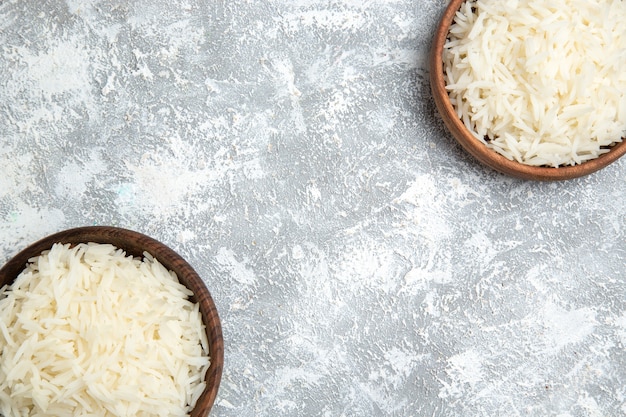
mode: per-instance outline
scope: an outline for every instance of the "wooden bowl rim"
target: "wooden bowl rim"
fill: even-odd
[[[86,226],[61,231],[42,238],[23,249],[5,263],[0,269],[0,287],[12,282],[26,266],[28,260],[51,248],[54,243],[65,243],[74,244],[91,242],[98,243],[109,243],[125,251],[128,255],[139,256],[143,257],[143,251],[148,252],[168,269],[175,271],[180,281],[194,292],[193,300],[199,304],[208,339],[211,363],[205,378],[207,385],[190,414],[191,417],[207,417],[215,401],[221,380],[224,360],[224,345],[221,324],[215,304],[207,287],[201,278],[182,256],[166,245],[146,235],[132,230],[109,226]]]
[[[531,166],[510,160],[491,149],[474,137],[457,116],[445,89],[445,84],[442,55],[445,42],[447,38],[449,29],[456,13],[466,0],[451,0],[444,12],[438,25],[431,45],[430,64],[430,84],[435,103],[444,123],[453,136],[464,149],[482,163],[502,173],[521,179],[544,181],[551,181],[572,179],[588,175],[601,169],[614,162],[626,153],[626,142],[625,138],[611,147],[610,151],[594,159],[572,166],[562,166],[557,168],[538,166]]]

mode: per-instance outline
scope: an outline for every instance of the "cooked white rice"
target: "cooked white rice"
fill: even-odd
[[[209,365],[208,344],[198,305],[188,301],[191,291],[178,282],[177,277],[146,252],[143,259],[133,258],[111,245],[90,243],[73,246],[56,244],[42,255],[32,259],[12,285],[0,289],[0,413],[5,417],[51,416],[185,416],[191,410],[205,387],[204,377]]]
[[[576,165],[608,151],[607,147],[622,140],[626,133],[626,0],[467,0],[456,14],[443,54],[446,88],[459,117],[470,131],[488,146],[508,158],[528,165],[551,166]]]

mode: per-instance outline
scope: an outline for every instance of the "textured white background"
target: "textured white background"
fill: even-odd
[[[479,165],[458,147],[439,120],[428,87],[427,57],[433,30],[447,2],[440,0],[219,0],[69,1],[0,0],[0,263],[35,240],[56,231],[81,225],[113,225],[137,230],[161,240],[185,256],[206,281],[221,314],[226,346],[224,375],[213,416],[626,416],[626,160],[584,179],[555,183],[514,181]]]

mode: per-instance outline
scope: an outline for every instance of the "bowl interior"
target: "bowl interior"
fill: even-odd
[[[65,243],[74,244],[91,242],[98,243],[108,243],[126,251],[127,255],[140,256],[146,251],[156,258],[164,267],[175,272],[181,283],[193,291],[192,301],[199,303],[203,321],[206,327],[211,363],[205,379],[207,386],[190,415],[194,417],[206,417],[209,413],[215,400],[220,384],[223,366],[223,357],[224,349],[221,325],[217,310],[209,291],[202,280],[190,265],[180,256],[170,248],[152,238],[131,230],[105,226],[94,226],[66,230],[46,237],[34,243],[21,251],[6,263],[0,270],[0,287],[11,283],[22,271],[30,258],[34,257],[51,248],[54,243]]]
[[[444,123],[452,135],[464,149],[482,163],[502,173],[522,179],[546,181],[572,179],[590,174],[612,163],[626,153],[626,139],[611,147],[610,151],[596,158],[574,166],[563,166],[559,168],[527,165],[510,160],[487,147],[477,139],[471,133],[457,116],[456,112],[449,99],[445,86],[443,63],[442,57],[444,45],[451,25],[457,12],[466,0],[451,0],[442,17],[434,35],[431,48],[430,65],[430,80],[432,93],[435,103]]]

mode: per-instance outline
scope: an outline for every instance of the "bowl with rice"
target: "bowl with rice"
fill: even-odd
[[[10,259],[0,270],[0,415],[13,416],[99,415],[104,416],[178,416],[207,417],[214,403],[222,375],[224,349],[220,322],[216,307],[203,280],[179,254],[152,238],[131,230],[102,226],[94,226],[65,230],[37,241]]]
[[[433,39],[430,61],[431,88],[437,108],[446,127],[463,148],[482,163],[500,172],[519,178],[533,180],[566,180],[590,174],[609,165],[626,153],[626,34],[626,3],[621,0],[451,0],[442,17]]]

